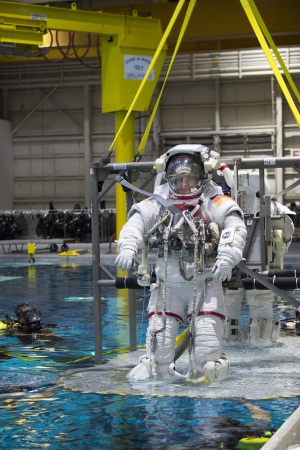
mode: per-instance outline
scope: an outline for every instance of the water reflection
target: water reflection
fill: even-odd
[[[61,374],[72,368],[92,368],[94,344],[92,288],[92,269],[90,263],[63,264],[40,259],[34,266],[5,257],[5,263],[0,265],[1,275],[0,311],[2,318],[7,314],[11,315],[19,302],[29,302],[41,310],[43,322],[59,325],[52,330],[55,338],[43,336],[37,342],[23,343],[15,336],[1,335],[0,368],[0,406],[3,423],[0,444],[1,448],[22,449],[46,447],[52,450],[74,447],[78,450],[90,448],[139,449],[222,449],[234,450],[240,438],[250,435],[259,435],[266,429],[277,429],[300,404],[299,397],[252,401],[248,403],[241,398],[197,398],[150,395],[143,391],[136,391],[136,395],[122,395],[73,392],[57,386],[57,382]],[[102,295],[104,347],[108,350],[129,345],[128,320],[126,298],[117,297],[114,289],[103,289]],[[145,306],[141,300],[138,304],[139,325],[146,313]],[[243,347],[239,353],[242,367]],[[234,381],[238,387],[241,380],[237,377]],[[286,375],[280,374],[284,383],[287,379]],[[246,324],[247,316],[243,313],[242,319]],[[278,314],[285,314],[278,305]],[[248,373],[249,387],[252,381]],[[102,375],[98,373],[99,385]],[[216,387],[216,392],[220,392],[221,387]],[[181,386],[174,386],[174,392]]]

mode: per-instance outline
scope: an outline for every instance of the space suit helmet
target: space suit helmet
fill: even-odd
[[[176,196],[185,197],[195,196],[201,194],[207,185],[208,179],[204,169],[204,164],[202,160],[201,150],[206,149],[206,147],[193,145],[178,145],[166,153],[166,162],[165,177],[169,185],[171,193]]]

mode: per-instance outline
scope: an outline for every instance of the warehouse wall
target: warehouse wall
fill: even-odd
[[[14,193],[13,191],[14,187],[14,172],[13,151],[13,147],[11,129],[11,123],[8,121],[0,119],[0,137],[1,135],[0,144],[0,209],[13,209]]]
[[[0,88],[7,91],[4,113],[12,125],[13,161],[4,160],[2,155],[1,160],[8,169],[7,174],[13,181],[14,190],[12,208],[17,209],[46,209],[52,200],[58,209],[72,208],[75,203],[83,207],[90,207],[88,169],[91,161],[96,161],[107,152],[115,134],[115,114],[101,114],[101,82],[99,70],[86,69],[73,62],[58,65],[48,64],[7,66],[1,71]],[[144,160],[153,160],[173,145],[183,142],[201,143],[219,150],[223,158],[244,157],[289,156],[300,148],[300,134],[294,118],[274,79],[271,71],[264,66],[244,72],[236,67],[226,55],[224,64],[218,56],[220,71],[216,72],[215,55],[210,60],[202,55],[207,67],[214,67],[214,73],[207,69],[197,69],[202,60],[200,54],[179,57],[166,86],[152,132],[145,150]],[[297,173],[290,168],[277,175],[270,171],[272,190],[279,190],[297,180]],[[147,113],[135,113],[136,149],[144,131],[148,118]],[[300,191],[298,187],[285,197],[285,203],[300,201]],[[300,89],[300,58],[293,68],[293,78]],[[105,197],[106,207],[114,208],[114,189]],[[0,201],[0,209],[4,208],[4,197]]]

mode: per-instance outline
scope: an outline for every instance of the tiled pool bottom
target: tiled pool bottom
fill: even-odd
[[[35,265],[29,264],[25,258],[6,256],[0,258],[0,312],[2,317],[14,315],[15,306],[22,302],[28,302],[40,309],[44,323],[57,324],[51,334],[45,335],[36,341],[24,341],[23,337],[1,335],[0,362],[0,386],[1,420],[0,447],[14,449],[46,448],[51,449],[161,449],[236,449],[240,439],[250,435],[259,436],[265,429],[276,430],[293,412],[300,404],[300,397],[251,401],[250,406],[243,398],[202,398],[176,397],[169,395],[166,387],[165,395],[153,396],[145,392],[141,395],[131,395],[83,393],[62,388],[57,382],[64,373],[71,369],[87,369],[93,365],[92,355],[94,348],[92,290],[92,270],[90,261],[78,258],[67,261],[54,258],[38,257]],[[105,351],[128,346],[128,311],[125,293],[119,298],[115,289],[102,289],[103,319],[103,334]],[[138,343],[143,343],[139,336],[145,334],[146,318],[140,300],[138,323],[144,322],[144,330],[139,330]]]

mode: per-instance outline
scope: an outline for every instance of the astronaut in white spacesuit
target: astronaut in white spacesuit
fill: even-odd
[[[133,205],[129,213],[128,220],[121,230],[118,242],[119,253],[116,259],[117,266],[124,270],[129,270],[138,251],[146,245],[157,251],[157,258],[155,267],[156,281],[151,284],[150,289],[151,293],[148,308],[149,321],[146,340],[146,355],[140,359],[140,364],[129,374],[129,378],[136,379],[166,375],[183,376],[175,370],[174,359],[177,332],[184,320],[184,313],[187,306],[190,321],[189,362],[189,371],[184,376],[191,378],[203,378],[210,381],[227,377],[230,363],[222,351],[222,341],[224,334],[225,311],[222,281],[230,279],[233,267],[241,260],[246,237],[246,230],[241,209],[231,198],[223,195],[221,188],[211,181],[205,170],[209,164],[209,151],[205,146],[184,144],[174,147],[159,159],[166,182],[157,186],[152,197]],[[210,242],[206,242],[205,235],[211,237]]]
[[[276,341],[279,335],[280,325],[273,317],[273,311],[274,293],[268,290],[261,290],[257,289],[247,290],[241,288],[237,290],[227,290],[225,294],[225,301],[227,324],[225,335],[227,340],[232,342],[246,338],[243,334],[240,321],[241,311],[241,304],[244,297],[249,307],[249,333],[247,339],[250,346],[257,347],[267,347]],[[238,190],[249,231],[247,242],[246,264],[251,268],[261,270],[261,224],[259,219],[261,206],[258,170],[238,171]],[[294,231],[294,224],[289,215],[294,214],[289,208],[271,199],[270,208],[272,244],[268,249],[268,264],[274,261],[274,269],[283,269],[283,255],[288,251]],[[234,185],[233,174],[227,166],[222,163],[216,166],[221,171],[228,186],[233,189]],[[270,195],[270,187],[267,179],[265,177],[265,195]]]

